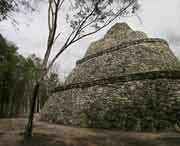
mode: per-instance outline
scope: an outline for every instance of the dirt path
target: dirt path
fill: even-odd
[[[64,126],[51,124],[35,121],[34,134],[32,139],[27,141],[23,141],[23,134],[26,120],[19,118],[17,119],[0,119],[0,146],[180,146],[180,133],[161,133],[157,134],[149,133],[135,133],[129,132],[113,131],[107,130],[91,129],[79,128],[75,128]]]

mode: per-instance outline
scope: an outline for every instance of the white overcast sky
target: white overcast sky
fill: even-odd
[[[144,23],[142,25],[136,17],[130,18],[125,18],[121,19],[122,22],[126,22],[135,30],[143,31],[147,33],[149,37],[155,37],[162,38],[166,39],[169,43],[176,56],[180,57],[180,11],[179,13],[180,7],[180,0],[140,0],[141,8],[139,12],[139,15]],[[42,58],[46,47],[46,43],[48,31],[47,26],[47,4],[41,4],[38,12],[32,14],[24,15],[17,15],[19,26],[18,25],[19,30],[18,31],[7,21],[0,22],[0,32],[9,40],[15,43],[19,48],[19,52],[25,56],[27,56],[33,53]],[[83,40],[77,43],[64,53],[56,63],[56,67],[60,75],[66,74],[67,75],[72,69],[75,65],[75,63],[78,59],[82,58],[86,51],[90,43],[95,40],[100,39],[110,27],[108,27],[103,31],[93,36]],[[52,53],[53,56],[61,44],[62,39],[58,41]],[[62,19],[61,20],[63,27],[59,28],[64,30],[64,32],[68,31],[68,27],[67,27]]]

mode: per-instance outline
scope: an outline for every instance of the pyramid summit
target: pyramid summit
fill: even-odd
[[[115,46],[120,44],[120,43],[134,40],[143,39],[147,38],[147,35],[145,33],[137,31],[133,31],[126,23],[117,23],[110,29],[104,37],[104,38],[91,44],[91,45],[88,50],[85,56],[89,55],[98,51],[102,51],[103,49],[107,49]]]
[[[117,34],[128,33],[128,31],[132,31],[130,32],[134,31],[129,27],[130,26],[125,23],[116,23],[115,25],[111,27],[111,28],[107,33],[105,36],[105,37],[109,37],[113,38],[111,37],[113,34]]]
[[[172,52],[165,40],[154,38],[148,38],[146,34],[138,31],[134,31],[125,23],[117,23],[112,27],[102,39],[91,44],[83,59],[79,60],[75,68],[67,79],[64,86],[57,88],[56,92],[46,103],[41,113],[41,118],[42,120],[56,123],[81,127],[112,128],[117,128],[127,130],[149,131],[158,130],[164,130],[167,128],[171,128],[179,124],[179,119],[175,119],[175,117],[180,117],[179,112],[180,114],[180,82],[177,78],[180,73],[180,65],[179,61]]]

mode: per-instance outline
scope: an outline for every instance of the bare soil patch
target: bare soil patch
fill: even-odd
[[[58,125],[53,124],[49,124],[35,120],[35,124],[34,131],[32,139],[26,140],[23,139],[23,135],[26,119],[20,118],[13,119],[0,119],[0,146],[180,146],[180,133],[141,133],[129,132],[125,132],[114,130],[106,130],[82,128],[76,128]]]

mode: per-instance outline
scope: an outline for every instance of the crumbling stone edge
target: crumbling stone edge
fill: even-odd
[[[100,51],[94,54],[86,56],[86,57],[81,59],[76,62],[76,64],[80,64],[89,60],[96,57],[101,56],[104,54],[109,53],[116,51],[118,51],[120,49],[124,49],[131,46],[138,45],[144,43],[161,43],[167,45],[169,47],[168,43],[165,40],[157,38],[145,38],[147,39],[142,39],[131,41],[133,40],[129,41],[123,42],[119,44],[114,47],[108,48],[106,50]]]
[[[68,90],[78,88],[86,88],[98,85],[105,86],[108,84],[118,83],[117,82],[124,84],[122,83],[132,81],[149,80],[166,79],[170,79],[175,80],[180,79],[180,71],[176,70],[172,70],[170,71],[155,71],[139,73],[127,74],[127,75],[111,77],[107,78],[98,79],[88,82],[82,82],[70,84],[62,86],[56,87],[53,91],[52,89],[52,93]]]

